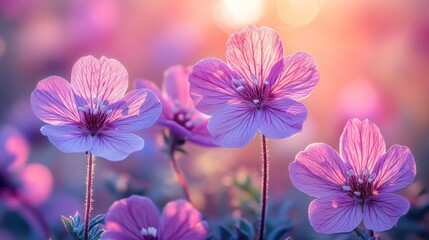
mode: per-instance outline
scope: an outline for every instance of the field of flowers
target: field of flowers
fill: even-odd
[[[429,176],[425,173],[429,166],[429,2],[424,0],[401,1],[249,0],[189,0],[179,1],[99,0],[89,1],[17,0],[0,2],[0,239],[61,239],[226,240],[345,239],[429,239]]]

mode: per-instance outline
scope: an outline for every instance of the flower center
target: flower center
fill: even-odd
[[[269,100],[270,91],[269,88],[269,82],[265,80],[261,84],[258,80],[255,75],[252,74],[252,83],[249,83],[243,79],[232,79],[236,91],[243,100],[252,104],[253,104],[256,110],[260,110],[263,106],[265,102]]]
[[[194,115],[194,111],[193,109],[189,109],[185,107],[180,106],[180,103],[178,99],[174,99],[174,105],[172,111],[173,111],[172,120],[174,121],[185,128],[189,130],[192,130],[197,123],[198,119],[192,119],[193,115]]]
[[[342,186],[342,189],[347,192],[349,196],[355,197],[357,199],[362,202],[370,196],[378,194],[373,185],[374,180],[378,174],[374,173],[370,174],[369,169],[360,170],[356,173],[351,169],[346,172],[348,177],[346,185]]]
[[[141,230],[141,233],[143,237],[143,240],[158,240],[157,231],[158,230],[154,227],[150,227],[146,228],[142,228]]]
[[[112,114],[112,110],[108,109],[108,106],[104,105],[102,101],[101,102],[98,98],[94,98],[93,102],[93,106],[87,105],[78,107],[78,110],[81,116],[82,126],[90,132],[91,136],[95,136],[104,126],[108,117]]]

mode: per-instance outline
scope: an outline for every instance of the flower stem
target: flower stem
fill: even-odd
[[[191,202],[190,199],[189,191],[184,177],[183,174],[178,165],[177,160],[175,157],[175,155],[177,144],[177,137],[174,133],[170,132],[170,150],[169,148],[170,154],[170,162],[172,166],[173,170],[180,185],[188,202]]]
[[[261,215],[260,219],[259,236],[259,240],[263,240],[264,238],[264,232],[265,220],[267,204],[268,192],[269,167],[268,155],[267,148],[267,141],[266,137],[262,134],[261,135],[262,159],[263,163],[262,168],[262,180],[261,193],[262,191],[261,198]]]
[[[85,232],[84,239],[86,240],[90,239],[88,238],[89,232],[89,223],[93,200],[92,197],[93,192],[92,189],[94,172],[95,164],[95,156],[91,155],[93,154],[89,152],[87,153],[88,161],[87,170],[86,185],[86,189],[85,210]]]

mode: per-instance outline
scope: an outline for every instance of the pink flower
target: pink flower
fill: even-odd
[[[195,143],[208,146],[213,146],[211,134],[207,131],[208,116],[196,111],[192,100],[189,94],[189,90],[190,88],[188,78],[191,71],[191,67],[185,67],[177,65],[167,69],[164,73],[164,79],[162,92],[152,81],[142,80],[136,80],[136,88],[147,88],[153,91],[161,101],[163,106],[162,112],[158,120],[158,124],[165,126],[172,130],[177,135]]]
[[[26,164],[30,150],[27,142],[15,128],[10,126],[4,126],[0,128],[0,197],[6,200],[13,205],[16,203],[25,204],[37,205],[45,201],[51,194],[53,182],[51,173],[45,166],[35,163]]]
[[[316,198],[309,206],[309,220],[315,231],[322,233],[332,233],[349,232],[354,229],[363,221],[366,228],[376,231],[384,231],[393,227],[401,216],[409,210],[409,203],[404,197],[391,193],[409,185],[413,182],[416,172],[416,167],[413,155],[407,147],[394,144],[387,152],[384,140],[377,126],[367,120],[363,121],[356,119],[349,121],[345,127],[340,140],[340,155],[328,145],[321,143],[309,145],[305,151],[299,153],[289,167],[290,175],[293,184],[301,191]]]
[[[131,133],[149,127],[155,123],[161,111],[161,105],[158,99],[151,91],[144,89],[133,90],[124,96],[128,86],[128,74],[125,68],[116,60],[103,57],[99,60],[91,56],[80,58],[72,68],[71,84],[59,76],[52,76],[40,81],[31,96],[32,108],[37,117],[49,124],[42,127],[41,133],[48,137],[52,144],[65,153],[89,151],[96,156],[103,157],[110,160],[121,160],[127,157],[130,153],[142,149],[144,145],[143,139]]]
[[[101,238],[102,240],[124,239],[165,240],[169,240],[173,239],[178,240],[204,240],[208,234],[208,228],[201,215],[190,203],[184,200],[178,200],[170,202],[165,206],[161,216],[155,205],[149,198],[134,195],[128,198],[113,203],[105,217],[106,228]]]
[[[213,143],[228,147],[241,147],[249,143],[253,138],[258,130],[267,137],[277,139],[289,137],[301,131],[307,113],[304,105],[296,101],[304,98],[309,95],[320,78],[314,60],[308,55],[304,53],[297,53],[287,57],[283,58],[283,47],[278,35],[273,29],[266,27],[258,28],[254,26],[249,26],[242,30],[232,35],[227,43],[227,52],[226,57],[229,65],[218,59],[204,59],[196,64],[190,77],[191,95],[197,109],[203,113],[214,116],[208,122],[208,130],[213,136]]]

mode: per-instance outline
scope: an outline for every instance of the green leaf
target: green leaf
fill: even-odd
[[[74,230],[72,224],[72,222],[66,217],[62,215],[61,214],[61,219],[67,231],[72,235],[74,234]]]

